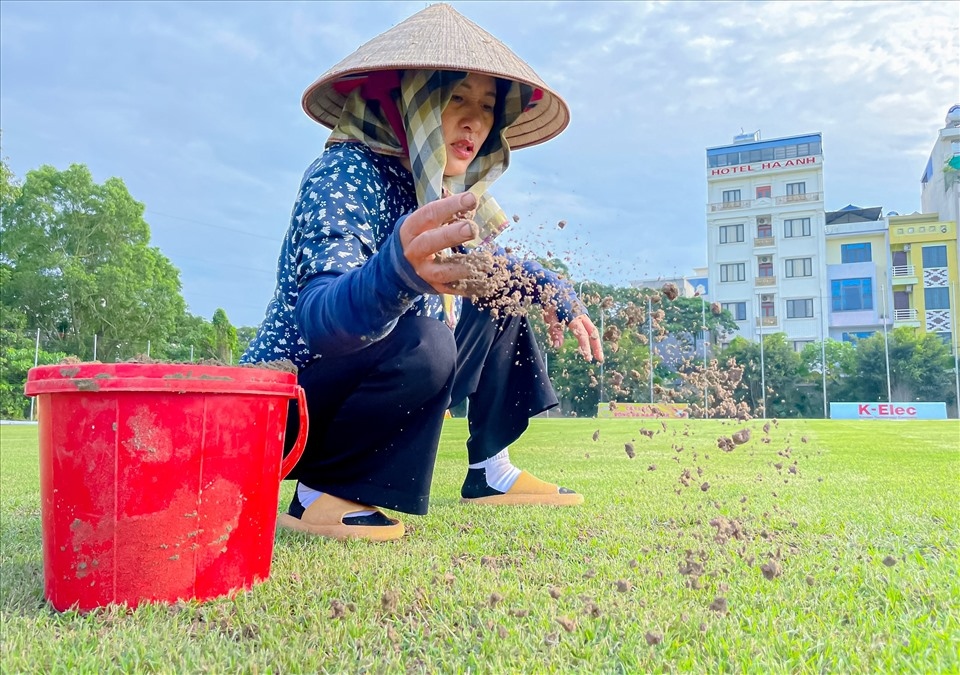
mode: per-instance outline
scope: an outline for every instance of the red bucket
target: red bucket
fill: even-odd
[[[305,397],[293,373],[260,368],[205,366],[186,364],[82,364],[35,367],[29,371],[25,392],[38,398],[43,557],[46,599],[59,611],[73,608],[83,611],[113,603],[172,602],[182,599],[208,599],[246,589],[269,578],[281,479],[291,470],[303,453],[308,427]],[[299,400],[300,432],[292,452],[282,458],[288,403],[291,398]]]

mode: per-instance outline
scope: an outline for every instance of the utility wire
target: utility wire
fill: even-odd
[[[220,267],[224,266],[244,270],[268,274],[272,276],[276,274],[276,269],[266,269],[225,262],[220,259],[206,259],[193,257],[184,255],[176,254],[176,259],[181,260],[189,260],[214,266]],[[169,257],[173,257],[169,255],[165,253]]]
[[[199,225],[207,227],[241,234],[252,237],[264,239],[272,241],[278,241],[277,236],[270,236],[258,233],[255,233],[240,229],[222,225],[218,225],[184,217],[161,213],[150,209],[146,209],[145,213]]]

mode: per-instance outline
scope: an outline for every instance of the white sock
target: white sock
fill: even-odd
[[[514,466],[510,460],[508,448],[505,448],[498,454],[482,462],[468,465],[470,469],[484,469],[487,483],[492,488],[505,494],[513,485],[522,471]]]
[[[298,481],[297,490],[297,496],[300,503],[305,509],[311,505],[317,499],[323,494],[322,492],[308,487]],[[357,517],[371,515],[376,512],[372,510],[358,510],[358,511],[347,513],[344,517]]]

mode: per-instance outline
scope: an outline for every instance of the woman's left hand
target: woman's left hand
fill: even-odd
[[[566,326],[558,319],[556,309],[549,306],[543,306],[544,317],[548,327],[548,333],[551,345],[556,348],[561,348],[565,331],[567,327],[578,341],[578,352],[589,362],[595,359],[602,364],[604,358],[601,337],[588,315],[582,314],[572,319]]]

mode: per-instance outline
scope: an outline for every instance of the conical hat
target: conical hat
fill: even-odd
[[[308,116],[330,128],[336,126],[349,90],[349,80],[373,71],[417,69],[434,69],[475,72],[528,84],[541,92],[540,98],[535,92],[531,105],[505,133],[511,148],[516,149],[541,143],[559,134],[569,123],[570,115],[568,107],[561,97],[551,90],[532,69],[501,42],[446,4],[435,4],[421,11],[366,43],[322,75],[303,93],[302,104]]]

